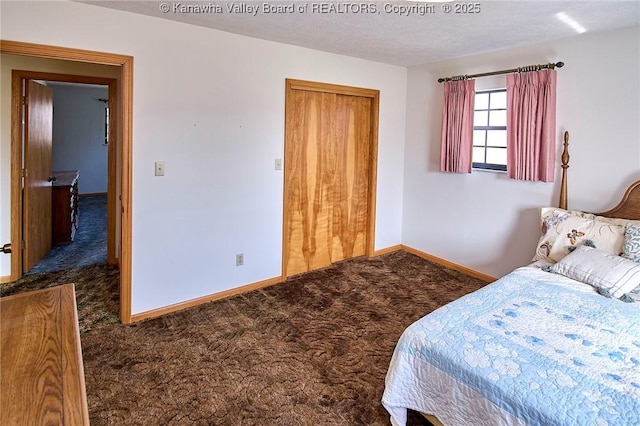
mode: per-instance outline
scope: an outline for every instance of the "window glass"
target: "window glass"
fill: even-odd
[[[473,149],[472,162],[475,163],[484,163],[485,161],[485,148],[481,148],[475,147]]]
[[[477,110],[484,109],[488,109],[489,103],[489,93],[477,93],[475,97],[475,107],[473,107]]]
[[[472,159],[473,168],[506,171],[506,163],[507,155],[506,151],[507,141],[506,127],[507,123],[506,110],[506,89],[496,89],[498,90],[478,91],[475,96],[473,147]]]
[[[481,126],[487,126],[488,122],[488,116],[489,112],[487,111],[475,111],[474,114],[474,127]]]
[[[494,109],[506,109],[507,100],[506,91],[507,90],[503,91],[499,91],[491,93],[491,108]]]
[[[506,130],[487,130],[487,146],[493,146],[506,147]],[[475,145],[475,139],[474,142]]]
[[[486,154],[487,158],[486,162],[490,164],[502,164],[506,165],[506,149],[500,148],[486,148]]]
[[[497,126],[506,127],[506,110],[491,110],[489,114],[489,126]]]
[[[473,145],[479,145],[483,146],[485,145],[486,131],[484,130],[474,130],[473,135]]]

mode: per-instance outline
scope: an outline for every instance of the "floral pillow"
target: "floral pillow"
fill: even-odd
[[[631,260],[636,262],[640,262],[640,224],[628,223],[625,228],[625,236],[623,250],[623,257]]]
[[[542,260],[553,263],[557,262],[577,247],[586,244],[602,251],[616,255],[622,254],[625,237],[625,222],[619,219],[613,220],[591,214],[554,208],[542,208],[541,215],[542,235],[539,240],[533,261]]]

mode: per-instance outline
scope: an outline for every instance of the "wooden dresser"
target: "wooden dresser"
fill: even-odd
[[[74,285],[66,285],[0,298],[0,425],[89,425],[83,366],[76,307]]]
[[[78,185],[79,171],[76,170],[72,171],[55,171],[51,173],[55,178],[52,184],[52,244],[67,244],[73,241],[78,225]]]

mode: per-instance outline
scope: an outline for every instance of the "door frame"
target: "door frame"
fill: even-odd
[[[285,111],[284,152],[283,213],[282,280],[286,280],[287,276],[286,265],[286,255],[289,249],[288,244],[288,223],[290,219],[290,213],[288,209],[288,163],[287,158],[289,138],[287,133],[286,118],[291,107],[289,93],[294,90],[300,90],[361,97],[371,98],[371,106],[369,152],[368,200],[366,253],[367,257],[373,257],[375,253],[375,230],[376,208],[377,180],[378,140],[379,114],[379,100],[380,94],[379,90],[300,80],[286,78],[285,83]]]
[[[109,96],[114,95],[119,101],[116,105],[117,110],[113,117],[118,114],[116,132],[110,132],[109,147],[109,174],[114,167],[114,179],[109,178],[108,196],[114,213],[117,209],[117,178],[119,173],[121,214],[120,219],[120,322],[127,324],[132,323],[131,306],[132,243],[132,162],[133,62],[133,56],[5,40],[0,40],[0,53],[28,56],[51,59],[117,66],[120,70],[120,87],[109,85]],[[11,281],[18,279],[22,272],[22,221],[15,219],[21,217],[22,202],[21,167],[22,162],[21,123],[21,101],[19,97],[14,97],[12,93],[20,93],[20,89],[15,86],[21,84],[21,77],[15,78],[15,71],[12,79],[11,154],[12,169],[11,174],[11,245],[16,248],[12,253],[11,264]],[[115,237],[116,229],[116,214],[110,216],[108,224],[113,230],[109,235]],[[88,81],[96,77],[81,77]],[[29,75],[27,71],[20,71],[25,75]],[[47,73],[33,73],[42,75]]]
[[[14,143],[21,146],[20,142],[21,134],[20,118],[21,114],[21,92],[22,82],[28,80],[39,80],[86,84],[95,84],[108,86],[108,97],[110,110],[107,161],[108,165],[107,176],[107,264],[117,264],[115,240],[116,228],[117,174],[117,131],[112,130],[118,128],[117,114],[119,102],[117,94],[117,80],[112,78],[74,75],[34,71],[12,70],[12,114],[16,114],[17,120],[12,120],[12,148]],[[12,157],[12,175],[15,171],[14,168],[20,168],[20,162],[16,162],[17,157]],[[20,230],[18,235],[23,235],[22,223],[12,224],[12,229]],[[23,251],[19,250],[15,252],[19,258],[23,256]],[[16,124],[20,128],[14,128]]]

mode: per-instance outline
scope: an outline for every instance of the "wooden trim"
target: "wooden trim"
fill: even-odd
[[[368,206],[368,224],[369,228],[367,234],[366,252],[368,256],[374,255],[375,249],[376,204],[377,194],[377,175],[378,153],[378,139],[379,117],[379,90],[375,90],[371,102],[371,128],[370,135],[371,139],[370,143],[369,176],[368,189],[369,193]]]
[[[16,73],[12,72],[11,127],[11,219],[11,242],[12,246],[11,263],[11,281],[15,281],[22,276],[23,244],[22,246],[22,206],[23,202],[22,191],[22,150],[21,129],[22,107],[21,103],[22,93],[22,81],[20,76]]]
[[[121,108],[118,112],[120,116],[120,125],[117,129],[120,138],[121,150],[120,178],[122,203],[121,212],[120,289],[120,318],[123,323],[131,323],[131,283],[132,271],[131,267],[132,223],[131,219],[132,215],[132,145],[133,79],[133,57],[124,55],[69,48],[44,45],[14,41],[0,40],[0,53],[29,56],[52,59],[120,66],[120,102]],[[20,177],[20,172],[12,169],[12,217],[18,211],[18,218],[21,202]],[[21,165],[21,145],[12,131],[12,163]],[[21,231],[16,224],[12,224],[12,244],[20,248]],[[12,278],[21,273],[20,259],[14,259],[22,256],[12,256]],[[19,101],[14,100],[12,110],[19,110]],[[15,78],[12,83],[12,90],[18,90]],[[12,118],[12,129],[20,124],[13,122],[17,118]],[[110,95],[114,93],[110,85]],[[15,200],[20,201],[16,206]]]
[[[86,76],[80,75],[66,74],[46,72],[26,70],[12,70],[15,72],[19,72],[22,78],[27,79],[53,81],[83,84],[91,84],[108,86],[117,82],[117,79],[106,77]],[[8,53],[3,51],[2,53]]]
[[[119,261],[120,265],[120,317],[122,323],[127,324],[132,322],[131,308],[132,302],[132,209],[133,197],[132,184],[133,118],[133,57],[129,57],[122,65],[120,84],[121,96],[120,125],[119,130],[121,141],[121,154],[120,163],[121,179],[120,183],[121,187],[121,219],[120,228],[121,232]]]
[[[97,192],[95,193],[88,193],[78,194],[80,198],[86,197],[99,196],[107,196],[108,194],[108,192]]]
[[[118,188],[117,184],[118,164],[118,160],[117,149],[119,145],[118,136],[118,112],[119,108],[118,89],[117,82],[109,85],[108,92],[109,120],[109,128],[107,154],[108,175],[107,184],[107,264],[112,265],[117,263],[116,246],[116,242],[115,238],[117,230],[117,204]]]
[[[386,248],[374,251],[373,255],[374,257],[383,255],[395,252],[403,249],[403,245],[394,245],[396,246],[391,246]]]
[[[290,79],[286,79],[288,87],[292,90],[300,90],[345,95],[374,98],[379,97],[379,90],[370,89],[347,86],[325,83],[300,80]]]
[[[11,275],[7,275],[9,276],[0,276],[0,284],[8,283],[13,281]]]
[[[402,245],[402,249],[410,253],[437,264],[457,271],[489,283],[496,280],[496,278],[490,276],[466,267],[462,266],[441,258],[432,255],[413,248],[408,246]]]
[[[132,321],[136,322],[141,320],[153,318],[196,306],[218,300],[226,298],[271,286],[283,282],[282,277],[275,277],[273,278],[257,282],[220,292],[160,308],[132,315]]]
[[[360,88],[324,83],[290,79],[285,79],[285,123],[288,112],[287,94],[291,90],[301,90],[336,94],[371,98],[371,124],[369,156],[368,209],[367,239],[365,250],[368,257],[375,256],[375,233],[376,211],[377,179],[378,144],[379,110],[379,101],[380,91],[375,89]],[[285,162],[283,181],[283,228],[282,261],[282,280],[286,279],[287,275],[286,267],[287,261],[286,255],[289,251],[287,233],[287,227],[289,222],[288,199],[289,190],[287,180],[287,144],[288,136],[285,124],[284,144]]]
[[[285,91],[284,96],[285,100],[284,117],[284,132],[283,155],[284,159],[283,176],[283,214],[282,243],[281,266],[281,276],[280,278],[283,282],[287,277],[287,273],[286,271],[288,259],[289,247],[287,235],[287,228],[290,218],[288,207],[289,201],[289,186],[287,182],[288,178],[287,171],[288,167],[287,162],[288,160],[286,155],[287,149],[288,132],[287,129],[287,118],[290,113],[290,106],[288,100],[288,93],[290,89],[289,84],[289,80],[285,78]]]
[[[121,66],[131,60],[132,56],[79,49],[38,44],[25,42],[6,40],[0,40],[0,52],[17,55],[31,56],[52,59],[57,59],[90,63],[106,65],[110,65]]]

